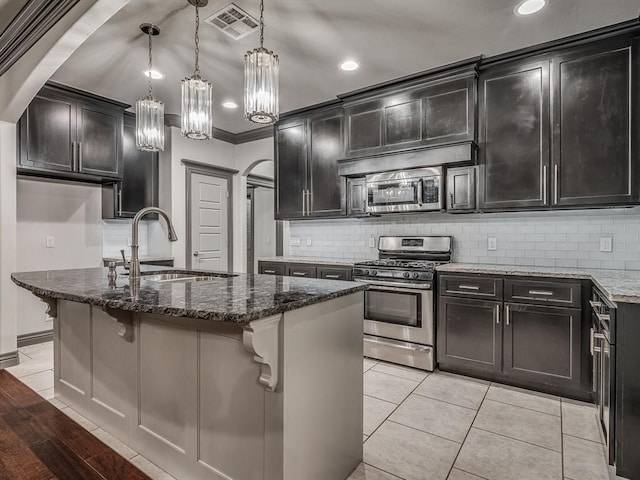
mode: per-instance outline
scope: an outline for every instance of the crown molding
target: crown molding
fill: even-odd
[[[237,134],[218,128],[213,127],[213,138],[219,140],[236,145],[240,144],[273,137],[274,127],[270,125],[253,130],[242,132]],[[179,128],[181,127],[180,116],[176,114],[165,114],[165,125],[167,126]]]

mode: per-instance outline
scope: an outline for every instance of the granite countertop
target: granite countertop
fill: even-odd
[[[312,264],[332,265],[352,267],[355,263],[365,261],[361,259],[338,258],[322,257],[259,257],[258,261],[268,262],[283,263]]]
[[[244,323],[365,290],[367,285],[352,282],[266,275],[232,274],[209,272],[197,272],[204,274],[216,274],[221,276],[210,281],[170,282],[154,282],[141,277],[137,297],[132,295],[128,276],[118,275],[115,286],[110,286],[107,277],[107,267],[18,273],[12,274],[11,278],[17,285],[30,291],[37,295],[130,311],[226,322]],[[185,270],[156,267],[143,267],[143,273],[179,273]]]
[[[538,277],[560,278],[590,280],[613,302],[628,303],[640,303],[640,271],[620,270],[564,268],[556,267],[515,266],[509,265],[473,264],[457,263],[449,263],[436,266],[437,272],[489,274]]]

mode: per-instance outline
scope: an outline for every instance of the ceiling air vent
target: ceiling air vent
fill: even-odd
[[[246,36],[258,29],[260,22],[232,2],[209,17],[205,19],[205,22],[211,25],[237,40]]]

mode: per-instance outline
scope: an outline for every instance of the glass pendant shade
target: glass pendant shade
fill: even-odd
[[[191,76],[193,77],[182,80],[182,98],[181,134],[191,139],[202,140],[208,139],[212,137],[212,107],[213,101],[212,88],[212,84],[208,81],[202,79],[198,76]]]
[[[245,118],[255,123],[266,124],[275,123],[279,117],[279,59],[276,54],[261,47],[245,53]]]
[[[155,152],[164,150],[164,104],[151,96],[147,96],[136,101],[136,147],[141,150]]]

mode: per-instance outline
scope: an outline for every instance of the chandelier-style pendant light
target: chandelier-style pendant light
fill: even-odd
[[[264,0],[260,1],[260,47],[245,53],[245,118],[253,123],[268,124],[275,123],[279,117],[279,59],[277,55],[263,47],[264,39]]]
[[[212,124],[212,83],[200,77],[199,60],[199,26],[200,22],[199,13],[199,8],[207,5],[209,0],[188,0],[191,5],[195,6],[196,12],[195,35],[195,67],[194,74],[189,78],[182,79],[182,91],[181,130],[181,134],[191,139],[202,140],[210,139],[212,136],[213,125]]]
[[[148,95],[136,101],[136,147],[140,150],[155,152],[164,150],[164,103],[155,99],[152,94],[152,80],[151,76],[152,66],[152,37],[159,35],[160,30],[156,25],[145,23],[140,26],[141,31],[148,36],[148,69],[146,73],[148,78]]]

